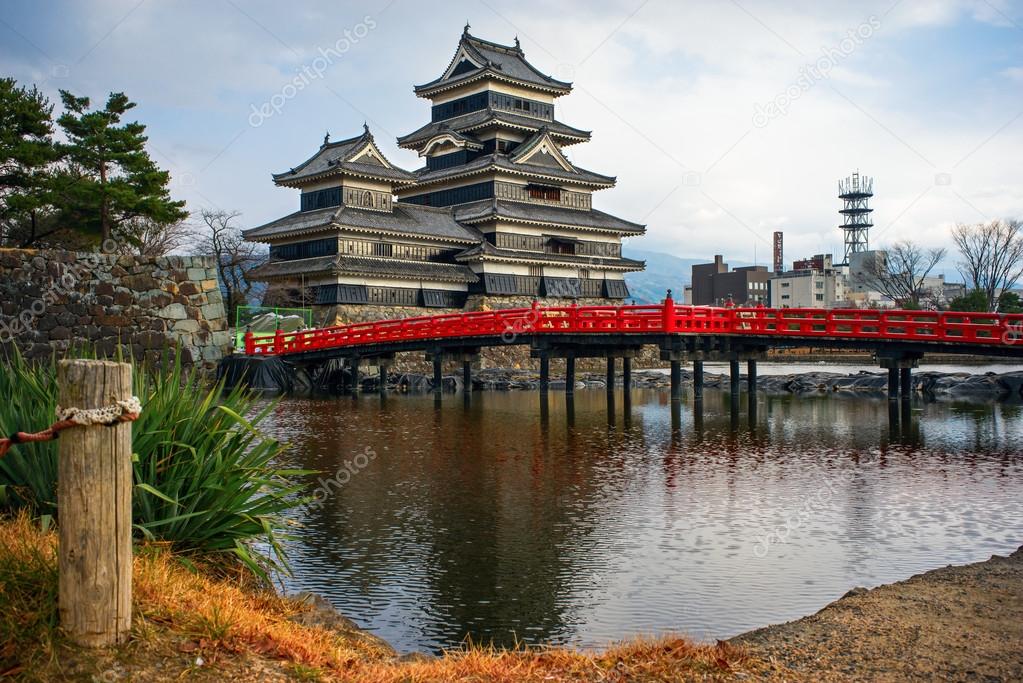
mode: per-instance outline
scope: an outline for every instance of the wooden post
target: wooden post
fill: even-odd
[[[59,522],[59,612],[61,626],[73,641],[83,646],[100,647],[126,642],[131,627],[132,533],[131,505],[133,477],[131,423],[121,423],[115,426],[90,425],[70,428],[59,440],[58,483]],[[59,406],[91,409],[104,407],[132,397],[131,365],[125,363],[91,360],[63,360],[58,365]]]
[[[573,396],[576,382],[575,363],[575,357],[570,355],[566,359],[565,390],[566,396]]]
[[[550,359],[548,353],[543,353],[540,357],[540,367],[539,388],[541,392],[547,392],[549,387]]]

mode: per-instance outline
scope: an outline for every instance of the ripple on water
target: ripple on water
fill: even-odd
[[[614,421],[608,421],[603,391],[578,392],[571,421],[562,396],[552,392],[548,417],[540,418],[537,393],[478,393],[469,406],[451,396],[436,410],[431,397],[400,396],[334,400],[284,399],[266,426],[296,447],[286,456],[291,464],[332,473],[359,452],[374,456],[318,508],[305,512],[290,550],[295,573],[287,587],[321,593],[352,618],[404,650],[449,648],[466,638],[506,645],[519,641],[599,645],[635,634],[678,631],[712,639],[811,613],[856,585],[876,586],[945,564],[977,561],[1023,544],[1023,460],[1016,445],[1023,434],[1020,406],[920,404],[911,425],[889,428],[887,401],[833,397],[761,397],[753,423],[744,404],[733,414],[727,396],[708,390],[701,418],[686,404],[674,422],[665,393],[636,391],[627,417],[620,396]]]

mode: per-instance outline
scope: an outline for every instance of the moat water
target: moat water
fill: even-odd
[[[450,648],[466,640],[504,645],[520,642],[600,646],[628,636],[675,632],[712,640],[812,613],[855,586],[875,586],[951,563],[968,563],[1011,552],[1023,542],[1023,405],[915,402],[892,412],[886,399],[827,396],[759,396],[752,414],[745,393],[735,406],[727,393],[707,391],[699,412],[688,394],[674,411],[666,391],[633,390],[629,405],[619,389],[611,414],[604,390],[584,390],[568,405],[563,393],[552,391],[544,408],[539,392],[476,392],[468,403],[460,395],[395,395],[282,400],[266,427],[293,445],[286,464],[321,471],[308,482],[322,503],[296,511],[289,591],[308,590],[324,595],[344,614],[404,651]]]

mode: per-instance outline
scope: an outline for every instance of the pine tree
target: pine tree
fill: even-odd
[[[159,169],[146,150],[145,126],[137,122],[121,123],[122,116],[136,105],[122,93],[111,93],[103,110],[90,110],[90,100],[62,90],[60,94],[66,112],[56,120],[69,141],[59,145],[65,166],[55,181],[59,195],[58,202],[65,220],[79,229],[98,236],[104,243],[112,238],[130,239],[130,234],[118,235],[119,226],[134,219],[145,218],[160,224],[170,224],[185,218],[184,202],[171,200],[168,188],[169,173]]]
[[[52,103],[36,88],[19,87],[13,78],[2,78],[0,82],[0,220],[5,228],[4,236],[9,238],[16,225],[28,225],[30,232],[35,233],[37,213],[46,208],[50,202],[50,167],[58,155],[52,139]]]

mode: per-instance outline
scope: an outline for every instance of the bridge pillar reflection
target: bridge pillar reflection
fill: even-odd
[[[353,396],[358,396],[361,387],[359,378],[360,368],[360,358],[356,356],[349,359],[350,385],[350,391]]]
[[[693,360],[693,384],[694,398],[697,400],[702,400],[703,396],[704,380],[704,362],[701,360]]]

